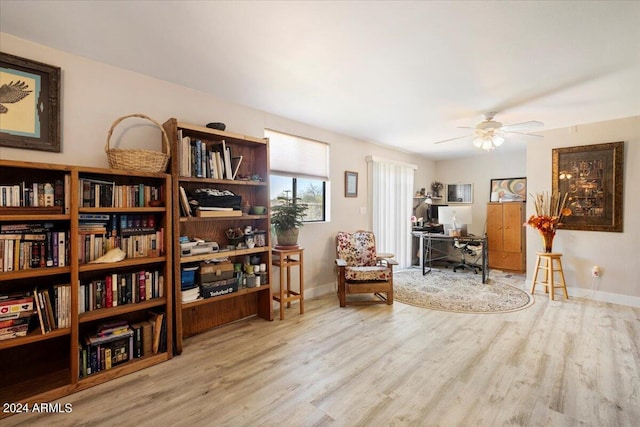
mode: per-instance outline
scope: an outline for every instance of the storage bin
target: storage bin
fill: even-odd
[[[202,283],[211,282],[221,280],[229,279],[233,277],[234,267],[232,263],[228,262],[229,263],[200,263],[200,278],[199,282]]]

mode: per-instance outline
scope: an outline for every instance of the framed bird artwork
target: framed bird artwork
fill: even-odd
[[[61,68],[8,54],[0,51],[0,146],[56,152],[60,152],[60,100]]]

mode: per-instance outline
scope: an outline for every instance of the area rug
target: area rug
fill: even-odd
[[[489,279],[486,284],[481,283],[481,274],[465,273],[461,272],[455,273],[450,270],[433,270],[424,276],[419,268],[394,272],[394,300],[411,305],[437,310],[466,313],[501,313],[510,312],[526,308],[534,302],[533,297],[526,292],[511,285],[507,282],[518,283],[525,279],[521,276],[514,276],[495,270],[490,272]]]

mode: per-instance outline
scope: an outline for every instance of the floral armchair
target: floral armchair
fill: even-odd
[[[393,266],[398,264],[395,260],[387,257],[383,258],[378,256],[375,243],[375,237],[372,232],[359,230],[353,233],[338,232],[336,239],[337,253],[336,263],[338,268],[338,291],[340,306],[344,307],[348,304],[360,304],[385,303],[389,305],[393,304]],[[353,294],[373,294],[376,299],[364,299],[347,298]]]

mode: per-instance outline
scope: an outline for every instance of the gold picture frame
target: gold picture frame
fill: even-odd
[[[55,152],[60,152],[60,102],[61,68],[0,52],[0,108],[2,116],[0,123],[0,146]]]
[[[595,231],[623,232],[623,178],[624,156],[624,142],[606,143],[553,149],[552,153],[553,159],[552,178],[553,192],[569,193],[569,207],[572,211],[571,215],[564,217],[561,229]]]

